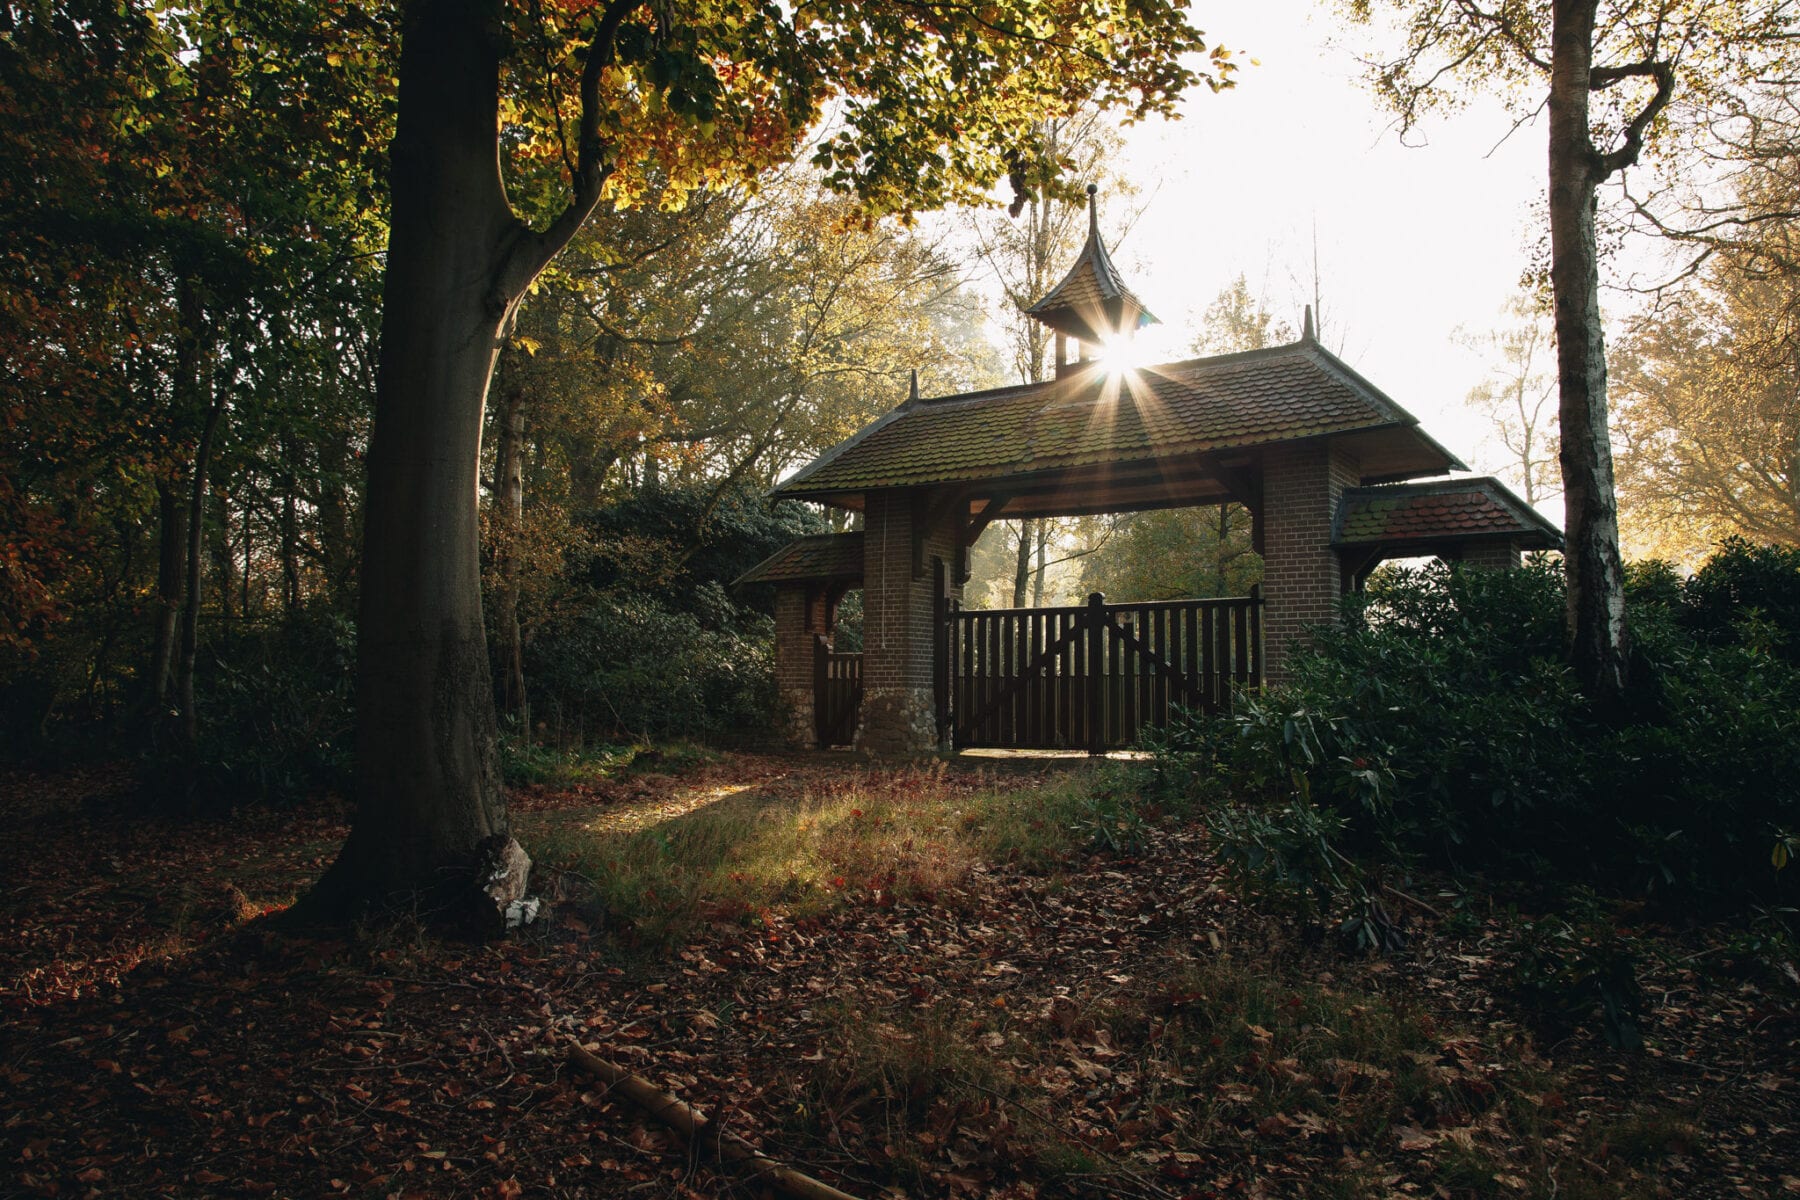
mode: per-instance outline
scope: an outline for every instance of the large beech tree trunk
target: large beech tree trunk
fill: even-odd
[[[415,0],[406,7],[399,74],[397,129],[392,148],[392,202],[360,580],[355,817],[340,855],[300,908],[302,919],[340,920],[365,909],[400,904],[486,932],[499,928],[495,912],[523,894],[531,863],[510,835],[499,779],[495,712],[481,606],[477,493],[484,404],[503,328],[530,284],[592,212],[608,174],[610,150],[599,135],[599,84],[619,24],[642,0],[610,0],[600,17],[581,72],[582,113],[573,200],[547,231],[536,233],[514,217],[507,200],[499,166],[499,75],[507,34],[501,0]]]
[[[500,275],[518,229],[503,192],[496,158],[501,22],[480,0],[430,0],[412,5],[403,35],[398,126],[392,150],[392,212],[360,578],[355,819],[340,856],[308,901],[311,911],[331,918],[412,895],[435,907],[468,886],[487,845],[510,837],[498,770],[494,712],[480,597],[477,492],[483,406],[502,324],[514,299],[500,291]]]

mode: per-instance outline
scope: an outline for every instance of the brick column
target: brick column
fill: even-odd
[[[1466,543],[1460,561],[1463,565],[1493,570],[1517,569],[1522,565],[1521,550],[1513,539],[1492,538]]]
[[[1327,441],[1316,441],[1269,448],[1263,457],[1264,594],[1263,631],[1266,683],[1281,683],[1285,677],[1284,662],[1289,647],[1303,639],[1307,627],[1335,621],[1342,589],[1341,565],[1330,544],[1332,525],[1342,492],[1361,482],[1357,463]]]
[[[775,673],[780,711],[777,715],[777,730],[786,745],[796,749],[811,749],[817,745],[814,685],[814,638],[819,632],[831,636],[826,626],[826,604],[822,589],[790,584],[777,586],[775,600]]]
[[[946,578],[954,580],[954,517],[947,514],[935,528],[924,530],[919,556],[915,559],[914,530],[924,508],[909,491],[887,490],[868,493],[864,516],[863,695],[855,744],[858,750],[880,755],[928,754],[939,749],[934,696],[936,583],[933,559],[943,560]]]

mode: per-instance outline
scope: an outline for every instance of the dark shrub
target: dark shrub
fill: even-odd
[[[198,742],[191,750],[163,726],[157,729],[146,759],[146,781],[158,800],[187,806],[230,808],[253,802],[293,803],[317,793],[348,788],[354,727],[355,629],[348,617],[323,607],[283,620],[220,623],[207,629],[199,655]]]
[[[773,629],[768,617],[736,607],[716,583],[704,590],[714,599],[712,612],[675,611],[650,598],[618,593],[596,597],[590,607],[555,618],[535,638],[526,671],[539,698],[533,705],[540,732],[637,737],[716,737],[765,729],[775,705],[772,654]]]
[[[1249,802],[1292,816],[1295,805],[1318,805],[1344,824],[1339,843],[1351,854],[1567,880],[1729,904],[1769,896],[1780,889],[1778,842],[1800,826],[1800,668],[1789,654],[1800,638],[1791,606],[1800,595],[1800,555],[1734,543],[1685,583],[1664,566],[1633,569],[1630,592],[1637,702],[1624,718],[1600,719],[1561,662],[1563,577],[1557,565],[1540,562],[1511,573],[1434,567],[1383,572],[1349,608],[1343,628],[1319,631],[1314,648],[1292,661],[1289,686],[1241,699],[1228,717],[1195,720],[1170,732],[1157,754],[1164,779],[1225,802]],[[1235,818],[1220,823],[1228,859],[1246,850],[1228,836],[1249,826]],[[1306,819],[1308,833],[1332,822]]]
[[[561,743],[646,737],[753,738],[766,731],[776,709],[772,654],[772,587],[730,588],[737,577],[796,538],[824,528],[818,514],[793,503],[774,504],[748,490],[666,486],[641,489],[579,519],[587,549],[576,557],[545,611],[531,615],[525,672],[536,736]]]
[[[1737,644],[1764,639],[1764,646],[1791,665],[1800,665],[1800,548],[1757,546],[1735,536],[1722,542],[1720,548],[1683,587],[1678,610],[1680,623],[1708,644]]]

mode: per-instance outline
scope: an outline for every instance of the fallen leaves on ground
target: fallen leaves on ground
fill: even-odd
[[[796,919],[775,908],[709,924],[669,951],[632,950],[589,921],[554,916],[523,939],[487,947],[444,944],[395,923],[332,942],[291,938],[255,918],[303,888],[328,861],[343,827],[330,808],[180,823],[132,814],[123,777],[14,777],[5,786],[17,836],[0,950],[1,1195],[710,1196],[758,1189],[700,1164],[667,1132],[563,1061],[573,1038],[693,1105],[767,1153],[864,1196],[1773,1195],[1800,1192],[1791,1150],[1800,1131],[1795,998],[1751,977],[1706,973],[1713,931],[1662,932],[1669,952],[1647,972],[1646,1053],[1620,1057],[1587,1031],[1545,1048],[1509,1009],[1497,963],[1498,918],[1463,936],[1415,925],[1411,954],[1395,961],[1344,961],[1220,893],[1203,835],[1193,824],[1153,824],[1144,852],[1130,861],[1081,851],[1048,872],[988,862],[924,893],[851,882],[838,905]],[[545,818],[639,828],[740,789],[830,788],[869,769],[837,758],[728,757],[682,776],[646,776],[518,796],[514,807]],[[1034,788],[1040,774],[983,774],[984,788]]]

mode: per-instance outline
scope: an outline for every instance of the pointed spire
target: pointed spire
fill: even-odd
[[[1158,321],[1123,283],[1106,250],[1098,230],[1097,185],[1090,184],[1085,188],[1088,199],[1089,229],[1086,243],[1070,270],[1056,286],[1025,311],[1027,315],[1056,330],[1086,343],[1096,343]]]
[[[1310,304],[1305,306],[1303,320],[1302,341],[1311,342],[1316,340],[1313,309]]]
[[[917,368],[913,368],[910,373],[909,394],[904,406],[909,407],[917,404],[920,399],[920,393]]]

